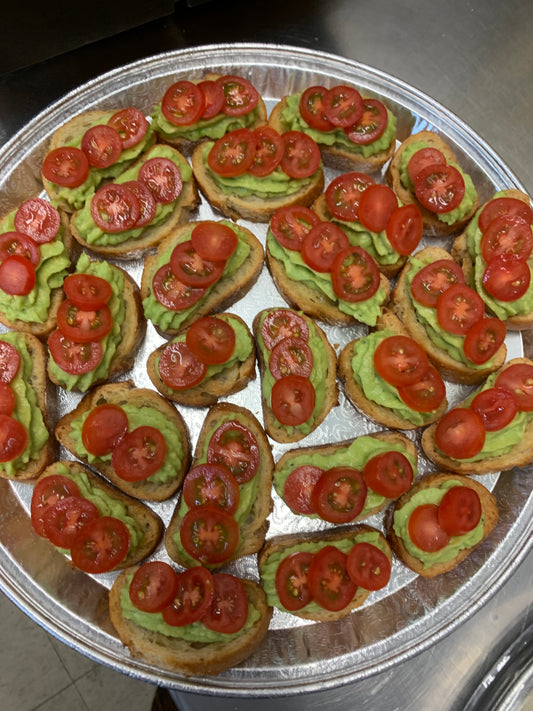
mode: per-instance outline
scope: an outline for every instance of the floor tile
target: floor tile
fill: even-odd
[[[86,674],[98,665],[88,657],[67,645],[63,642],[51,636],[50,639],[55,650],[66,669],[72,681],[75,681]]]
[[[75,682],[76,689],[85,702],[90,711],[117,711],[117,709],[126,709],[130,711],[150,711],[156,688],[154,685],[143,682],[101,665],[96,665],[93,669]]]
[[[85,703],[74,685],[71,685],[51,698],[43,704],[38,707],[35,711],[91,711]]]

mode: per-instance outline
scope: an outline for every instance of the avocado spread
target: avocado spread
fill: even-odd
[[[259,120],[259,110],[257,106],[249,113],[238,116],[230,116],[220,112],[211,119],[201,119],[190,125],[177,126],[166,119],[161,110],[161,102],[155,106],[152,115],[152,128],[167,140],[180,139],[196,142],[205,139],[216,140],[231,131],[252,126]]]
[[[399,261],[400,257],[399,253],[394,249],[389,240],[385,230],[377,233],[366,229],[359,221],[348,221],[339,219],[334,216],[328,211],[328,220],[334,223],[340,227],[349,239],[350,245],[355,246],[360,246],[371,255],[380,266],[394,265]]]

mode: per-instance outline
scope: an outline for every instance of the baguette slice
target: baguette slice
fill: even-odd
[[[265,595],[260,585],[252,580],[242,579],[249,605],[254,607],[260,614],[256,622],[248,629],[224,639],[210,642],[190,641],[177,637],[170,637],[159,631],[151,631],[138,625],[124,616],[120,598],[121,592],[138,568],[132,567],[118,575],[109,593],[109,609],[111,621],[124,645],[128,647],[132,657],[140,659],[158,669],[165,669],[191,676],[216,675],[240,663],[250,656],[259,646],[266,635],[272,614],[272,608],[268,606]]]
[[[56,438],[67,450],[87,464],[95,468],[118,488],[125,493],[136,498],[152,501],[163,501],[171,497],[180,486],[190,463],[190,447],[187,429],[181,414],[164,398],[150,389],[136,387],[130,380],[116,383],[109,383],[93,389],[83,398],[75,409],[62,417],[58,422],[55,429]],[[179,448],[171,453],[174,476],[168,481],[160,483],[152,476],[147,479],[132,482],[124,480],[116,473],[110,457],[93,457],[84,448],[82,453],[77,451],[78,440],[73,437],[73,423],[103,404],[135,407],[141,415],[144,408],[150,408],[164,416],[178,438]],[[145,424],[154,426],[147,411]],[[174,457],[175,451],[179,451],[182,455]],[[172,440],[172,448],[177,445]]]
[[[472,208],[459,220],[451,224],[438,219],[436,214],[426,209],[418,200],[413,192],[405,187],[401,181],[400,172],[401,157],[406,148],[417,142],[424,142],[427,146],[436,148],[442,152],[448,162],[458,164],[458,160],[449,145],[438,135],[434,132],[425,130],[411,135],[403,141],[395,153],[386,171],[386,178],[402,204],[416,204],[421,213],[425,230],[435,236],[443,236],[458,233],[470,220],[476,212],[478,205],[477,194]]]
[[[488,536],[496,524],[499,516],[496,499],[484,486],[475,480],[468,477],[457,476],[446,472],[440,472],[426,476],[418,481],[413,487],[396,502],[387,519],[387,537],[394,552],[400,560],[412,570],[423,577],[433,577],[453,569],[471,553],[477,545],[481,544]],[[397,534],[394,528],[394,514],[408,503],[415,494],[425,489],[437,486],[450,480],[459,480],[461,485],[475,490],[479,495],[482,509],[483,523],[483,537],[476,546],[460,550],[453,558],[444,562],[436,562],[426,567],[421,560],[407,550],[403,538]]]
[[[485,379],[489,373],[493,372],[503,365],[505,361],[507,349],[504,343],[484,367],[469,366],[466,362],[457,360],[447,351],[436,344],[430,339],[424,323],[418,319],[409,287],[408,276],[413,269],[412,263],[408,263],[399,275],[396,285],[392,292],[389,307],[402,323],[408,334],[422,346],[435,366],[441,373],[445,377],[452,381],[467,384],[473,384],[478,383]],[[418,252],[415,256],[428,264],[441,260],[448,260],[453,261],[452,256],[441,247],[427,247]]]

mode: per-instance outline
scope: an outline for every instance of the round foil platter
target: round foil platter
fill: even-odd
[[[0,588],[24,611],[57,638],[96,661],[143,680],[179,690],[223,696],[286,696],[337,687],[383,671],[427,648],[460,625],[503,585],[531,548],[533,523],[532,467],[478,477],[496,496],[501,517],[491,535],[456,569],[430,580],[419,577],[395,560],[390,585],[371,595],[363,606],[340,621],[315,624],[275,610],[269,630],[260,648],[242,664],[215,677],[185,677],[132,658],[114,631],[108,614],[108,592],[115,574],[89,576],[73,568],[68,560],[32,531],[29,514],[32,485],[0,480]],[[398,141],[423,129],[436,130],[453,146],[463,168],[471,175],[482,203],[500,189],[514,187],[525,190],[490,147],[457,117],[422,93],[389,75],[341,57],[294,47],[259,44],[210,45],[162,54],[116,69],[76,89],[38,115],[0,150],[0,215],[30,196],[42,193],[40,166],[53,132],[75,114],[94,108],[111,109],[135,105],[148,116],[169,85],[179,79],[201,78],[207,72],[240,74],[250,80],[263,97],[269,111],[282,96],[315,84],[349,83],[383,100],[398,118]],[[383,429],[356,412],[341,391],[338,404],[319,428],[296,446],[338,442]],[[253,289],[230,309],[250,325],[256,313],[267,306],[285,305],[265,267]],[[314,531],[328,525],[293,515],[274,491],[268,538],[280,533]],[[163,340],[150,325],[133,369],[120,378],[133,380],[138,387],[153,387],[146,373],[146,358]],[[226,400],[248,408],[262,421],[258,376],[246,389]],[[350,340],[366,333],[366,327],[333,328],[321,324],[337,353]],[[207,410],[178,406],[187,424],[193,448]],[[259,580],[255,557],[244,557],[226,568],[229,572]],[[57,392],[57,418],[74,408],[82,396],[62,391]],[[518,333],[507,337],[508,358],[523,355],[524,345]],[[168,523],[176,503],[176,497],[151,507]],[[220,219],[204,199],[193,219]],[[268,225],[239,221],[264,243]],[[139,284],[142,271],[142,261],[120,262]],[[464,388],[447,383],[448,399],[452,405],[465,395]],[[275,461],[292,446],[271,442]],[[420,454],[419,472],[429,472],[434,467]],[[169,560],[162,543],[150,558]],[[383,514],[368,519],[368,523],[382,529]],[[335,175],[327,169],[326,183]],[[60,459],[71,456],[61,450]]]

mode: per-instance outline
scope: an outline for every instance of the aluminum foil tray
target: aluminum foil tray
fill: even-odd
[[[435,579],[421,579],[396,562],[388,589],[372,594],[365,605],[343,620],[331,623],[310,623],[276,610],[264,644],[246,662],[214,678],[187,678],[135,660],[121,644],[109,620],[107,596],[114,574],[91,577],[72,568],[68,561],[32,531],[28,512],[32,486],[0,480],[0,585],[4,592],[37,622],[62,641],[95,660],[132,676],[171,688],[223,696],[282,696],[335,687],[380,672],[430,646],[470,616],[504,583],[529,550],[533,525],[533,497],[531,493],[531,469],[482,477],[498,498],[501,519],[489,538],[456,569]],[[426,128],[435,128],[454,146],[464,167],[471,174],[483,202],[497,189],[522,186],[485,142],[443,107],[411,87],[376,70],[336,56],[303,49],[275,45],[243,44],[209,46],[162,54],[122,67],[78,88],[37,116],[0,151],[0,215],[30,196],[41,193],[40,166],[52,133],[72,115],[93,108],[117,108],[135,105],[148,114],[170,84],[180,78],[199,78],[207,71],[241,74],[252,81],[270,109],[282,96],[314,84],[352,83],[366,94],[381,96],[398,117],[398,139]],[[302,446],[338,441],[380,429],[357,413],[341,393],[340,402],[317,431],[301,442]],[[231,309],[250,324],[255,314],[266,306],[284,305],[265,268],[254,288]],[[293,515],[275,493],[268,536],[283,532],[308,530],[321,525]],[[151,326],[133,370],[125,375],[139,386],[152,387],[145,370],[146,356],[163,341]],[[262,421],[258,379],[229,400],[249,408]],[[337,351],[350,340],[366,332],[363,327],[324,329]],[[205,411],[181,407],[194,447]],[[231,566],[230,571],[257,579],[256,559],[247,556]],[[80,396],[58,392],[58,417],[76,406]],[[523,339],[517,334],[508,338],[509,358],[523,354]],[[167,523],[176,502],[172,499],[153,507]],[[242,222],[264,242],[268,226]],[[218,218],[204,200],[198,210],[198,219]],[[130,262],[125,265],[135,279],[140,281],[142,263]],[[464,394],[459,387],[448,385],[448,397],[452,403]],[[275,460],[290,447],[272,442]],[[162,544],[152,557],[168,559]],[[383,519],[377,515],[368,521],[380,528]],[[432,468],[422,457],[420,464],[422,473]]]

